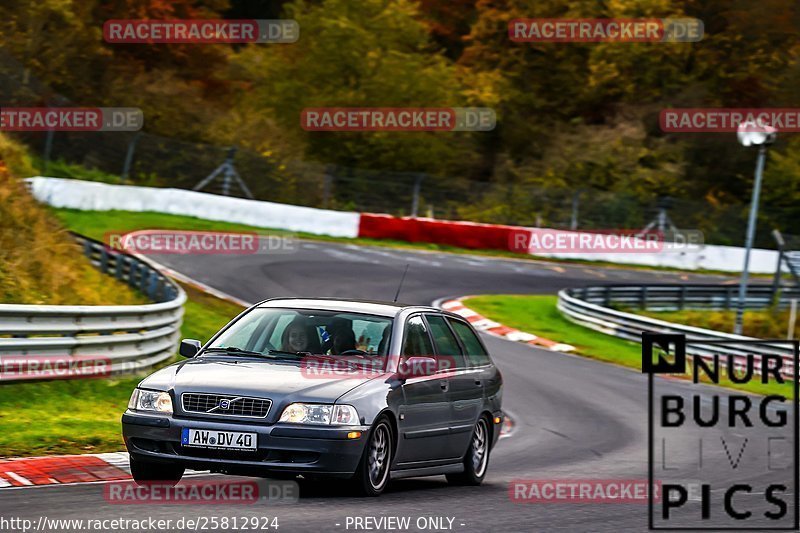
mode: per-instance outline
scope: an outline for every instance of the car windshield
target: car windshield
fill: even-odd
[[[326,355],[356,359],[387,355],[392,319],[372,315],[333,311],[273,308],[256,308],[240,319],[218,337],[206,350],[215,349],[228,349],[227,353],[234,355],[242,351],[276,355]]]

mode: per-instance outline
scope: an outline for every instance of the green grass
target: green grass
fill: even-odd
[[[641,370],[641,345],[598,332],[575,324],[564,318],[556,307],[557,297],[549,295],[490,295],[472,297],[464,301],[464,305],[484,316],[508,326],[555,341],[569,344],[576,347],[576,354],[595,359]],[[723,381],[721,385],[758,394],[781,394],[789,398],[793,397],[793,387],[790,383],[778,384],[773,383],[763,384],[754,382],[741,385]]]
[[[638,314],[676,323],[718,331],[733,332],[736,312],[732,310],[706,310],[654,311],[633,310]],[[759,310],[746,310],[743,316],[743,334],[762,339],[777,339],[786,338],[789,324],[790,313],[788,309],[782,310],[774,308]],[[793,335],[795,339],[800,338],[800,325],[796,321]]]
[[[274,229],[269,229],[222,221],[215,221],[186,216],[152,212],[106,211],[85,211],[61,208],[51,208],[54,214],[71,230],[102,241],[107,233],[116,233],[147,229],[165,229],[205,231],[253,232],[264,235],[293,235],[306,240],[326,242],[343,242],[356,244],[485,256],[553,263],[567,263],[601,267],[610,267],[640,270],[678,271],[672,268],[650,267],[635,265],[624,265],[595,261],[545,258],[498,250],[484,250],[468,249],[432,243],[416,242],[416,243],[386,239],[354,238],[336,237]],[[694,274],[715,274],[730,275],[729,273],[698,270]]]
[[[124,449],[121,433],[120,418],[125,409],[132,390],[147,373],[110,379],[64,380],[15,384],[11,383],[0,384],[0,457],[29,456],[117,451]],[[181,336],[205,341],[232,318],[241,311],[240,307],[200,292],[189,287],[184,287],[189,297],[185,310]]]
[[[55,177],[78,179],[89,181],[94,181],[112,184],[119,184],[121,180],[120,176],[103,171],[98,169],[86,167],[82,165],[67,162],[61,159],[55,160],[50,160],[46,165],[43,159],[34,155],[33,160],[35,165],[43,175]]]
[[[599,333],[566,320],[556,308],[557,297],[550,295],[491,295],[471,297],[463,302],[466,306],[484,316],[508,326],[552,340],[569,344],[576,347],[578,353],[595,359],[631,367],[641,367],[641,348],[638,344]]]

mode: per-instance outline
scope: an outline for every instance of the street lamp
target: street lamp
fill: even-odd
[[[735,322],[734,334],[742,335],[742,323],[749,273],[749,260],[754,238],[763,171],[766,157],[767,147],[775,141],[777,134],[777,130],[770,126],[757,124],[750,120],[739,125],[737,133],[738,140],[744,147],[758,146],[758,154],[755,172],[755,181],[753,189],[746,236],[744,263],[740,281],[739,292]]]

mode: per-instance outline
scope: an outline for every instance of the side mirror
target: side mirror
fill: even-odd
[[[184,357],[191,358],[195,356],[199,351],[201,347],[201,342],[197,340],[193,339],[185,339],[181,341],[179,348],[179,354]]]
[[[398,369],[398,377],[403,380],[413,377],[429,376],[435,374],[438,370],[438,363],[436,359],[432,357],[420,356],[411,356],[400,362]]]

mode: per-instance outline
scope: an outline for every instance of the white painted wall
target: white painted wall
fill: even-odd
[[[565,259],[577,259],[591,261],[604,261],[613,263],[624,264],[675,268],[685,270],[695,270],[702,269],[732,272],[741,272],[744,261],[744,249],[730,246],[707,245],[697,252],[677,253],[653,253],[649,254],[639,253],[635,254],[609,253],[605,254],[593,253],[531,254],[538,256]],[[774,273],[779,253],[773,250],[755,249],[751,251],[749,272],[754,273],[769,274]]]
[[[648,253],[534,253],[535,256],[564,259],[577,259],[591,261],[603,261],[613,263],[635,265],[675,268],[685,270],[697,270],[701,269],[731,272],[741,272],[744,262],[744,248],[738,247],[715,245],[704,245],[692,250],[683,252],[667,251]],[[750,256],[749,271],[752,273],[771,274],[775,272],[778,259],[778,252],[774,250],[758,249],[753,249]]]
[[[341,237],[357,237],[360,215],[352,212],[344,212],[289,205],[263,201],[255,201],[186,190],[116,185],[88,181],[56,178],[34,177],[27,179],[34,197],[40,201],[56,207],[71,208],[81,210],[108,210],[147,211],[189,216],[212,220],[239,223],[257,227],[278,229]]]

